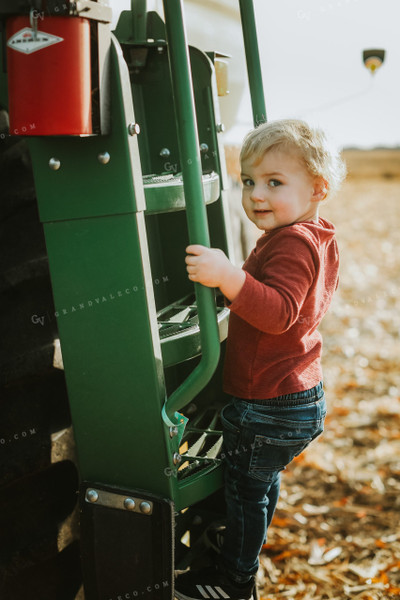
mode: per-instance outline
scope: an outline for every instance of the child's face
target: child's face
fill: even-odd
[[[242,162],[242,171],[241,176],[243,185],[242,196],[242,203],[247,216],[257,227],[265,232],[300,221],[311,220],[318,218],[318,207],[326,192],[324,180],[320,177],[314,177],[307,170],[296,151],[287,151],[277,148],[273,148],[264,154],[261,160],[247,159]]]

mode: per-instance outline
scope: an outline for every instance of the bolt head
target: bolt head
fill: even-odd
[[[225,131],[225,125],[223,123],[219,123],[216,125],[216,129],[218,133],[221,133]]]
[[[178,434],[178,430],[177,426],[171,426],[169,429],[170,437],[172,438]]]
[[[173,456],[173,461],[174,465],[175,465],[179,464],[182,460],[182,456],[179,453],[175,452]]]
[[[169,149],[167,148],[162,148],[159,154],[161,158],[166,158],[170,157],[171,153]]]
[[[97,491],[93,489],[89,489],[86,493],[86,497],[89,502],[94,503],[98,500],[98,493]]]
[[[138,135],[140,132],[140,127],[138,123],[130,123],[128,126],[128,132],[130,136]]]
[[[140,505],[140,509],[143,514],[149,514],[151,511],[151,507],[150,503],[146,502],[147,501],[142,501]]]
[[[105,165],[106,164],[110,161],[110,154],[107,152],[103,152],[98,155],[98,160],[101,164]]]
[[[51,157],[49,161],[49,168],[55,171],[59,169],[61,165],[61,164],[60,160],[54,157]]]
[[[132,511],[135,510],[136,506],[136,505],[135,501],[131,498],[126,498],[124,501],[124,507],[128,510]]]

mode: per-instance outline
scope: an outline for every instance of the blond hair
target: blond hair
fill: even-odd
[[[241,162],[252,157],[261,160],[266,153],[273,148],[278,148],[289,151],[293,149],[299,154],[310,174],[316,176],[321,176],[328,184],[328,195],[334,194],[340,187],[346,175],[346,166],[338,151],[331,146],[322,130],[310,127],[306,122],[296,119],[284,119],[264,123],[248,133],[244,140],[241,150],[240,157]]]

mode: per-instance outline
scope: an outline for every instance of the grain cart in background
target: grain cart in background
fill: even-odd
[[[184,260],[187,243],[211,244],[232,255],[226,201],[226,178],[217,93],[218,54],[187,47],[181,0],[164,0],[165,22],[141,0],[132,0],[131,10],[122,12],[114,34],[110,32],[111,10],[106,2],[55,0],[0,0],[1,41],[0,101],[3,119],[1,173],[4,184],[3,216],[2,337],[7,346],[1,363],[1,568],[0,589],[2,599],[73,600],[83,581],[86,600],[113,600],[143,596],[156,600],[173,598],[174,570],[184,568],[202,555],[201,538],[208,524],[223,514],[221,435],[218,413],[225,402],[221,389],[221,373],[229,313],[216,291],[188,281]],[[265,119],[252,1],[242,0],[240,4],[255,122]],[[73,460],[51,460],[51,435],[72,423],[76,447],[77,470]],[[78,495],[80,518],[80,543],[64,540],[62,552],[56,552],[59,525],[72,513]],[[64,372],[52,369],[54,338],[60,339]],[[9,136],[5,124],[9,113]],[[12,241],[14,252],[6,253]]]

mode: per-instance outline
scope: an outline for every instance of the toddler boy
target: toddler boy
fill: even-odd
[[[187,248],[186,262],[189,279],[221,290],[230,309],[230,318],[224,372],[224,391],[233,397],[220,414],[224,430],[225,488],[227,519],[220,560],[217,567],[184,574],[177,578],[175,596],[180,600],[228,599],[247,600],[256,595],[255,582],[259,555],[278,500],[281,471],[322,432],[326,410],[321,367],[322,340],[317,328],[328,308],[338,283],[339,258],[334,226],[318,215],[320,202],[337,190],[345,175],[345,168],[337,153],[330,150],[324,134],[300,120],[269,121],[247,134],[241,152],[242,205],[247,216],[263,233],[241,269],[232,264],[221,250],[192,245]]]

